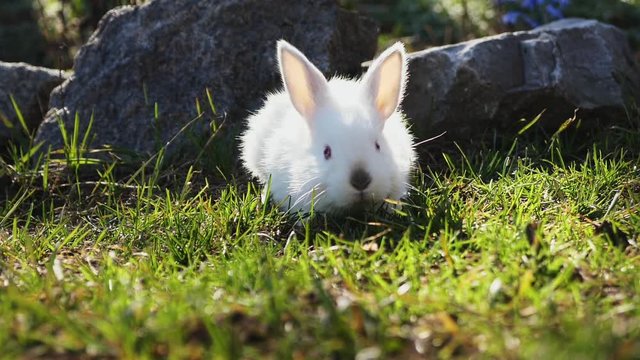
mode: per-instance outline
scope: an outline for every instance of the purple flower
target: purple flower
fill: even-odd
[[[540,26],[541,24],[536,20],[530,16],[529,16],[525,14],[521,15],[522,20],[530,26],[528,27],[534,28]]]
[[[563,17],[563,15],[562,11],[558,8],[557,8],[550,4],[549,3],[546,7],[546,11],[551,17],[555,19],[559,19]]]
[[[530,16],[524,13],[516,11],[509,11],[502,16],[502,21],[504,24],[512,26],[517,24],[519,21],[523,21],[529,26],[533,28],[538,26],[541,24]]]
[[[543,22],[564,18],[563,10],[569,5],[571,0],[494,0],[495,6],[502,6],[506,12],[502,17],[502,22],[507,25],[514,26],[519,23],[532,28],[539,26]]]
[[[520,12],[514,11],[509,11],[502,16],[502,22],[507,25],[515,25],[518,21],[521,14]]]
[[[522,7],[529,10],[534,10],[539,5],[539,1],[537,0],[523,0],[522,3]]]

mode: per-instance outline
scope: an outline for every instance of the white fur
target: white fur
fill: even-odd
[[[278,57],[285,90],[268,96],[262,109],[247,119],[248,128],[240,138],[243,164],[266,188],[269,183],[272,198],[282,210],[309,212],[312,207],[319,212],[340,212],[362,203],[362,199],[380,205],[386,199],[399,200],[407,194],[410,171],[415,159],[412,136],[406,128],[404,118],[398,107],[403,95],[406,81],[406,59],[402,43],[397,43],[383,53],[373,64],[365,76],[359,80],[336,78],[326,81],[319,71],[293,46],[282,40],[278,42]],[[349,184],[352,172],[357,166],[370,173],[371,183],[362,193]],[[325,160],[324,149],[328,144],[331,148],[331,159]],[[376,140],[380,146],[380,151],[376,150]]]

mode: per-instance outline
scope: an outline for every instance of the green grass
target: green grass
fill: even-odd
[[[102,163],[91,181],[79,175],[79,169],[97,166],[78,159],[87,153],[85,137],[69,133],[64,152],[71,170],[62,169],[54,156],[36,157],[37,152],[15,149],[0,162],[0,171],[6,184],[0,202],[0,347],[3,358],[99,357],[132,358],[392,358],[490,358],[619,359],[640,357],[640,139],[637,124],[583,132],[570,129],[550,137],[531,129],[514,140],[482,144],[424,148],[422,169],[416,172],[415,187],[404,208],[395,215],[367,214],[364,219],[317,217],[300,225],[260,202],[259,189],[238,173],[221,174],[201,168],[163,166],[162,152],[132,177],[117,178],[117,165]]]

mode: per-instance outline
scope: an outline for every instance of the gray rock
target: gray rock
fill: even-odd
[[[417,137],[426,138],[445,129],[452,137],[468,137],[486,128],[520,130],[525,124],[520,119],[532,119],[546,108],[540,122],[552,129],[574,115],[574,109],[579,109],[578,116],[585,120],[598,118],[604,121],[625,120],[625,106],[640,102],[640,73],[634,61],[624,33],[615,27],[592,20],[564,19],[527,32],[508,33],[444,47],[433,48],[410,55],[410,78],[403,106],[406,113],[413,121]]]
[[[7,142],[15,135],[23,132],[17,114],[11,101],[12,95],[30,131],[34,131],[41,122],[48,107],[49,95],[52,89],[63,82],[66,76],[62,71],[33,66],[23,63],[12,63],[0,62],[0,148],[4,148]]]
[[[62,147],[62,141],[55,119],[60,116],[71,130],[74,114],[78,111],[84,130],[93,112],[94,147],[106,144],[134,151],[139,154],[152,153],[176,134],[197,115],[196,98],[204,111],[209,109],[205,88],[210,90],[219,116],[224,113],[228,123],[240,124],[246,113],[259,108],[266,92],[280,86],[275,55],[275,42],[282,37],[300,48],[325,74],[344,73],[353,74],[361,71],[361,62],[372,57],[376,49],[377,27],[372,21],[339,8],[335,0],[290,1],[286,0],[155,0],[141,6],[114,9],[102,19],[97,30],[79,52],[74,65],[75,74],[53,92],[49,112],[37,135],[37,140],[44,140],[55,147]],[[198,137],[209,132],[209,120],[215,117],[209,113],[188,128]],[[175,151],[184,151],[188,154],[191,136],[183,135],[173,143]],[[156,102],[159,116],[154,116]]]

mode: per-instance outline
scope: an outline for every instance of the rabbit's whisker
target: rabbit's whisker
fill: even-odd
[[[301,194],[298,198],[300,200],[301,200],[309,196],[314,194],[314,192],[316,192],[315,196],[318,196],[318,194],[323,193],[327,190],[326,189],[322,189],[320,185],[321,184],[316,184],[316,185],[312,187],[307,191]]]
[[[414,144],[413,146],[414,148],[426,143],[430,142],[439,138],[443,136],[448,132],[445,131],[440,134],[436,136],[426,139]]]
[[[314,195],[313,193],[319,189],[317,187],[313,187],[308,191],[300,195],[297,199],[292,206],[295,206],[299,204],[311,195],[309,202],[305,205],[310,205],[311,202],[318,199],[323,195],[326,193],[326,189],[319,192]]]

